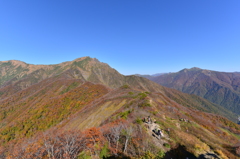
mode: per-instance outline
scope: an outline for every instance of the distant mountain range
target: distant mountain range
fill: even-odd
[[[164,74],[167,74],[165,73],[155,73],[157,74],[150,75],[146,75],[136,74],[133,75],[137,76],[142,77],[150,79],[155,77],[160,76]]]
[[[131,157],[140,158],[162,158],[165,154],[165,158],[188,157],[197,158],[215,156],[219,158],[237,158],[238,138],[240,138],[240,126],[236,124],[237,115],[229,111],[222,106],[211,102],[194,94],[187,94],[180,91],[162,86],[145,78],[136,76],[123,76],[107,64],[100,62],[96,59],[88,57],[83,57],[75,60],[54,65],[33,65],[13,60],[0,62],[0,158],[50,158],[77,158],[104,158],[108,157],[117,158]],[[160,127],[166,136],[160,139],[156,135],[155,128]],[[143,119],[150,116],[156,123],[146,123]]]
[[[185,93],[197,95],[206,99],[216,104],[222,105],[229,110],[236,113],[240,115],[240,73],[238,72],[229,73],[206,70],[194,67],[196,68],[184,69],[178,72],[165,74],[159,76],[153,77],[145,77],[157,83],[170,88],[176,89]]]

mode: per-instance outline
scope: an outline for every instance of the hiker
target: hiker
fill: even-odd
[[[151,120],[150,116],[148,116],[148,123],[152,124],[150,123],[152,123]]]
[[[143,120],[145,123],[148,123],[148,118],[146,117],[144,117]]]
[[[162,130],[158,129],[158,133],[156,134],[160,137],[158,138],[161,138],[161,131]]]
[[[156,127],[154,130],[155,135],[156,134],[157,136],[158,131]]]
[[[142,120],[144,122],[146,122],[145,116]]]
[[[162,138],[164,135],[163,136],[163,132],[164,131],[160,130],[160,134]]]
[[[163,133],[163,132],[160,128],[158,131],[158,134],[160,138],[164,136]]]

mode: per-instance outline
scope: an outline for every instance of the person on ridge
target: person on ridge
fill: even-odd
[[[160,139],[161,137],[161,131],[162,130],[158,129],[158,133],[157,134]]]
[[[152,123],[151,120],[150,116],[148,116],[148,123],[151,124]]]

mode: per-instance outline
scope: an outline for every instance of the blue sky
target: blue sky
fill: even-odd
[[[55,64],[76,59],[85,56],[95,57],[101,61],[107,63],[121,73],[126,75],[138,73],[143,74],[151,74],[163,72],[175,72],[185,68],[198,67],[206,69],[229,72],[236,71],[240,71],[240,0],[153,0],[149,1],[145,0],[67,0],[8,0],[6,1],[0,1],[0,61],[10,60],[14,59],[23,61],[33,64]]]

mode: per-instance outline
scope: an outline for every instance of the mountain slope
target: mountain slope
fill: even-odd
[[[67,79],[78,79],[85,83],[87,81],[98,84],[102,84],[113,89],[118,88],[124,85],[130,85],[132,88],[151,92],[163,92],[164,88],[161,86],[144,78],[136,76],[124,76],[119,73],[106,64],[98,61],[99,60],[88,57],[83,57],[72,61],[63,63],[55,65],[33,65],[27,64],[23,62],[17,61],[11,61],[1,62],[0,69],[3,70],[7,70],[8,73],[2,71],[2,78],[0,78],[5,80],[0,88],[0,101],[10,96],[35,84],[40,83],[45,80],[50,81],[62,80]],[[202,111],[211,112],[223,115],[227,117],[233,121],[236,121],[236,115],[226,110],[220,106],[207,102],[209,104],[204,104],[204,109],[202,104],[198,104],[198,109],[201,109]],[[186,97],[190,99],[197,97],[190,97]],[[21,67],[20,72],[17,68]],[[188,96],[187,94],[182,96]],[[9,79],[8,82],[6,79]]]
[[[151,78],[151,80],[157,83],[167,87],[179,90],[186,93],[193,94],[200,96],[216,104],[221,105],[235,113],[240,114],[240,73],[229,73],[212,71],[208,70],[204,70],[197,68],[193,68],[191,69],[185,69],[176,73],[171,73],[162,75],[157,77]]]
[[[140,89],[143,89],[151,91],[158,89],[157,84],[153,83],[149,83],[145,78],[140,78],[133,76],[124,76],[119,73],[108,65],[97,60],[89,57],[83,57],[72,61],[54,65],[37,65],[25,64],[24,62],[16,61],[12,61],[0,62],[0,70],[2,70],[0,74],[1,79],[0,88],[2,88],[10,85],[14,85],[14,91],[16,92],[24,89],[45,79],[52,77],[58,76],[67,71],[69,72],[68,74],[69,78],[80,79],[91,82],[105,85],[111,88],[117,88],[125,84],[131,83]],[[0,90],[0,97],[7,92],[5,92]],[[150,84],[144,85],[145,82]]]
[[[4,62],[0,62],[1,73],[0,74],[1,77],[0,86],[5,86],[16,83],[17,82],[23,79],[26,79],[26,76],[32,82],[25,86],[27,87],[42,80],[47,78],[56,76],[68,70],[74,70],[71,75],[75,78],[79,78],[79,74],[85,80],[92,81],[90,82],[104,83],[112,87],[114,87],[115,83],[108,83],[109,80],[107,75],[112,75],[112,78],[123,78],[117,71],[111,68],[106,64],[100,62],[96,59],[93,59],[89,57],[83,57],[72,61],[54,65],[35,65],[27,64],[23,62],[19,61],[12,61],[14,60]],[[115,82],[112,79],[111,82]],[[73,72],[76,71],[78,72]],[[120,84],[115,84],[118,85]]]
[[[2,121],[0,130],[2,143],[11,145],[18,144],[18,147],[29,145],[29,151],[35,154],[39,154],[38,149],[32,146],[33,141],[38,140],[36,143],[41,150],[46,148],[40,146],[46,144],[46,138],[52,137],[49,141],[59,142],[60,136],[54,136],[61,132],[75,131],[80,130],[84,132],[90,130],[96,130],[91,127],[96,127],[102,130],[98,133],[108,134],[108,127],[112,131],[117,131],[118,126],[125,126],[124,130],[130,130],[132,129],[128,152],[131,157],[130,153],[141,151],[140,154],[144,155],[145,150],[135,150],[132,148],[136,142],[142,145],[147,149],[149,148],[143,140],[147,140],[152,147],[149,151],[157,150],[160,148],[167,152],[170,149],[163,146],[165,144],[171,145],[173,151],[179,157],[178,144],[185,146],[184,150],[192,154],[197,157],[206,153],[210,153],[213,155],[220,155],[216,152],[222,152],[222,156],[226,155],[232,158],[236,158],[235,153],[232,154],[225,146],[232,148],[238,143],[237,137],[240,132],[240,127],[236,124],[223,117],[209,113],[205,113],[195,109],[196,103],[189,103],[192,107],[185,106],[178,103],[184,95],[180,91],[173,100],[164,94],[168,92],[174,94],[174,90],[165,89],[163,93],[157,93],[144,92],[126,86],[111,90],[102,85],[74,80],[62,81],[58,80],[58,83],[54,82],[48,85],[38,92],[27,98],[29,90],[27,89],[20,93],[22,96],[20,100],[7,107],[9,110]],[[141,119],[150,115],[157,120],[157,124],[164,132],[166,138],[161,139],[160,141],[151,135],[152,131],[145,131],[149,129],[146,124],[142,123]],[[124,147],[125,137],[124,132],[120,137],[119,144],[119,148]],[[15,156],[20,154],[19,150],[8,146],[6,150],[10,150],[9,155],[13,152],[18,152]],[[69,134],[65,134],[65,138],[70,137],[76,133],[72,132]],[[5,101],[6,106],[16,100],[12,98],[11,101]],[[123,124],[118,125],[118,120],[123,120]],[[189,120],[189,122],[184,122],[179,119]],[[42,136],[41,132],[45,132],[46,136]],[[139,133],[140,132],[146,137],[141,137]],[[49,136],[52,132],[55,135]],[[29,137],[34,138],[29,141]],[[40,140],[40,138],[45,138],[45,140]],[[24,149],[24,155],[27,149]],[[108,141],[112,144],[113,141]],[[185,97],[189,100],[191,98]],[[36,85],[30,87],[36,87]]]
[[[61,142],[72,138],[75,133],[80,134],[79,139],[84,140],[84,144],[79,144],[76,148],[81,145],[76,152],[77,155],[89,155],[93,158],[100,158],[96,156],[107,146],[108,150],[113,156],[115,155],[141,158],[147,155],[169,152],[169,156],[177,153],[173,158],[179,155],[178,150],[179,145],[183,146],[185,151],[196,157],[210,153],[219,156],[228,156],[233,159],[238,155],[227,148],[235,149],[235,144],[238,144],[238,140],[240,132],[240,127],[227,119],[212,113],[218,113],[234,120],[234,114],[228,111],[223,108],[197,96],[183,93],[179,91],[161,86],[145,78],[134,76],[123,76],[106,64],[102,63],[95,59],[84,57],[71,62],[67,62],[57,65],[43,66],[36,66],[22,63],[25,71],[16,72],[18,65],[13,62],[0,62],[9,64],[0,68],[8,71],[1,74],[4,79],[0,89],[0,138],[1,144],[0,151],[1,159],[6,157],[13,158],[21,157],[26,158],[36,158],[36,155],[42,155],[38,158],[63,158],[70,154],[64,149],[65,145]],[[141,120],[148,116],[154,117],[157,121],[155,124],[163,129],[166,138],[160,140],[153,136],[151,126]],[[48,148],[54,143],[51,152]],[[184,119],[190,122],[182,122],[181,119]],[[63,155],[61,157],[54,155]]]

